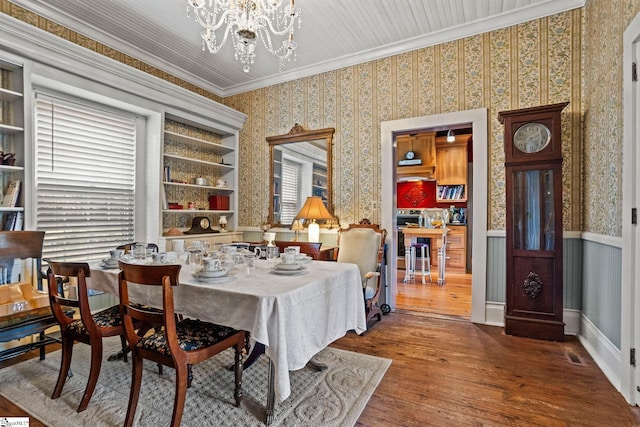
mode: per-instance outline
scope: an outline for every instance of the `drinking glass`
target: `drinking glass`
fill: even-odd
[[[246,266],[246,272],[247,276],[251,276],[255,274],[257,258],[255,254],[251,253],[249,253],[244,255],[244,262]]]
[[[274,264],[276,259],[279,258],[279,251],[277,246],[270,246],[266,248],[267,252],[267,259],[269,263],[270,264]]]
[[[202,251],[198,248],[192,246],[189,250],[189,262],[193,271],[199,270],[201,266],[202,262]]]
[[[144,262],[146,255],[146,245],[141,243],[136,243],[133,247],[133,253],[134,257],[137,262]]]

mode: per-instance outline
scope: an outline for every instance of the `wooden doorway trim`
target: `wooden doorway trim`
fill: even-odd
[[[382,191],[382,227],[390,231],[387,238],[388,248],[388,259],[386,303],[395,308],[396,283],[395,274],[397,267],[397,236],[395,223],[396,201],[396,185],[395,166],[397,157],[394,145],[394,135],[402,132],[467,123],[472,123],[473,143],[473,193],[472,202],[473,206],[472,219],[473,223],[472,238],[472,302],[471,321],[475,323],[486,323],[486,264],[488,196],[488,141],[487,108],[477,109],[382,122],[381,127]]]

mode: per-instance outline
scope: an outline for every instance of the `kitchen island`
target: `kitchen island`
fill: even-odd
[[[466,273],[466,224],[451,224],[447,226],[447,242],[445,267],[447,272]],[[431,238],[430,252],[432,271],[437,273],[438,269],[438,252],[442,245],[443,228],[401,227],[400,230],[404,236],[404,246],[406,248],[417,242],[417,238],[422,237]],[[406,250],[405,253],[410,253]]]

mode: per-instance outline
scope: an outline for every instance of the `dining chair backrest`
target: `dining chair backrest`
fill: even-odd
[[[367,272],[376,271],[379,263],[379,253],[386,236],[386,230],[382,229],[377,229],[370,226],[361,226],[353,224],[346,229],[339,229],[338,250],[337,261],[357,264],[360,270],[362,279]]]
[[[0,258],[18,258],[22,259],[29,258],[41,258],[45,233],[41,231],[2,231],[0,234]]]
[[[136,333],[133,322],[140,321],[152,325],[161,325],[167,328],[167,334],[175,334],[175,312],[172,287],[180,284],[178,279],[181,265],[177,264],[163,264],[159,265],[143,264],[131,264],[119,261],[120,272],[119,277],[119,294],[126,334],[130,347],[134,346],[140,338]],[[130,300],[129,287],[130,283],[140,286],[157,286],[162,287],[163,303],[163,311],[151,310],[147,307]],[[173,344],[172,340],[169,340],[170,349]]]
[[[79,308],[81,318],[86,327],[90,332],[95,326],[91,313],[88,297],[86,278],[91,276],[90,268],[88,263],[80,262],[57,262],[47,258],[43,260],[49,265],[47,272],[47,277],[50,303],[53,314],[61,325],[72,321],[64,312],[64,307],[74,307]],[[70,278],[75,278],[75,284],[77,287],[77,299],[65,297],[63,290],[64,284],[70,282]]]
[[[33,260],[31,276],[36,279],[38,289],[42,291],[42,283],[41,262],[45,232],[41,231],[0,231],[0,263],[11,272],[14,259],[29,259]],[[12,277],[8,277],[9,282]]]

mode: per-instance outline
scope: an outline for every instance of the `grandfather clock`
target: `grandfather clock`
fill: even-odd
[[[506,185],[506,281],[505,334],[548,340],[562,341],[564,337],[563,306],[563,279],[562,178],[561,113],[568,103],[550,105],[499,112],[499,121],[504,124],[504,138]]]

